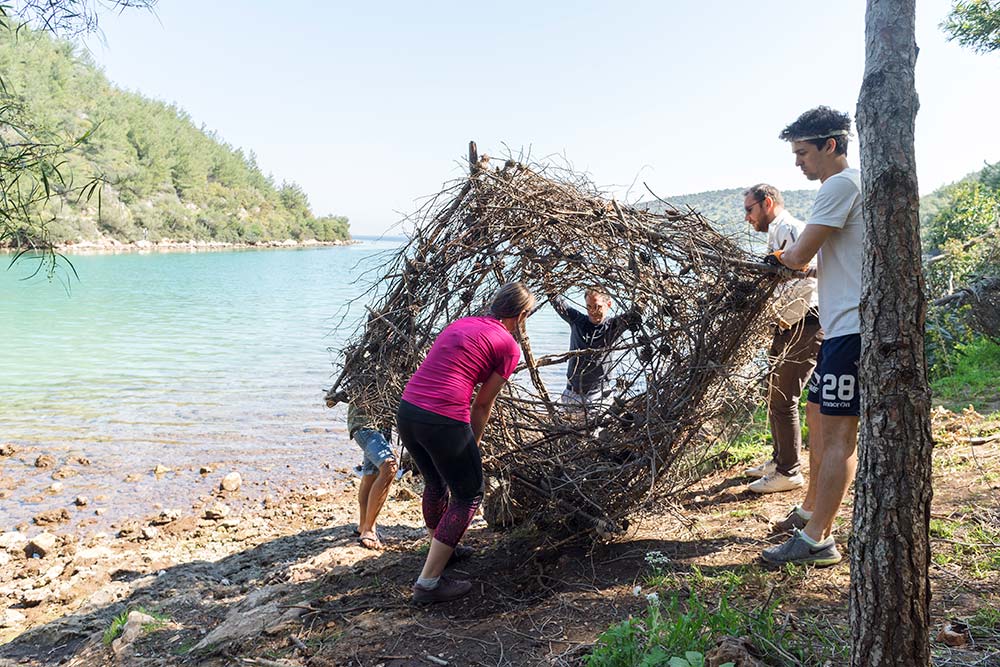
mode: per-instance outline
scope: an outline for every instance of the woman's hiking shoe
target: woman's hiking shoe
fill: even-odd
[[[832,536],[820,543],[814,544],[800,530],[795,529],[791,537],[783,544],[763,550],[762,558],[769,563],[776,564],[794,563],[799,564],[810,564],[818,566],[827,566],[836,564],[842,559]]]
[[[472,587],[472,583],[466,580],[452,579],[443,575],[439,579],[438,584],[434,589],[427,589],[415,583],[412,588],[412,603],[424,605],[454,600],[468,594]]]
[[[765,494],[789,491],[800,488],[805,484],[804,478],[800,472],[790,476],[776,471],[756,480],[748,485],[749,490],[759,494]]]
[[[776,462],[774,460],[770,460],[757,466],[745,469],[745,475],[750,477],[761,478],[776,472],[777,468]]]

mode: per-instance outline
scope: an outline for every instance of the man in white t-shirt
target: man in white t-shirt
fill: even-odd
[[[759,478],[748,485],[749,490],[761,494],[789,491],[802,487],[805,483],[800,469],[801,433],[799,411],[799,399],[814,368],[823,336],[818,316],[817,280],[813,276],[789,280],[779,285],[772,303],[774,312],[774,332],[768,354],[771,369],[768,376],[767,393],[768,418],[773,447],[771,458],[765,463],[748,469],[745,474]],[[762,182],[744,191],[745,218],[755,231],[767,234],[767,249],[769,253],[792,246],[806,226],[785,209],[782,195],[778,189]],[[818,406],[808,403],[807,422],[810,426],[810,460],[813,467],[815,455],[822,451],[818,425]],[[814,508],[815,484],[810,483],[803,506],[807,511]]]
[[[854,476],[860,404],[858,369],[860,357],[860,323],[859,316],[864,238],[860,171],[849,167],[846,154],[850,127],[849,115],[822,106],[806,112],[783,130],[779,138],[791,142],[796,164],[808,179],[822,182],[807,224],[795,244],[771,254],[773,261],[793,269],[804,269],[814,256],[818,257],[817,265],[819,314],[824,334],[817,365],[809,385],[809,401],[819,405],[823,453],[818,470],[810,470],[810,476],[816,476],[816,508],[810,513],[796,507],[785,521],[793,525],[793,534],[786,542],[763,551],[762,558],[773,563],[793,562],[832,565],[842,559],[831,534],[833,522]]]

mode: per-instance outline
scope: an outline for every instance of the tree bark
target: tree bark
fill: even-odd
[[[930,665],[929,622],[930,583],[928,575],[932,437],[930,426],[930,400],[924,352],[925,293],[921,265],[917,184],[914,153],[914,123],[919,103],[914,87],[915,45],[915,0],[868,0],[866,15],[866,67],[857,110],[866,232],[861,308],[862,350],[859,373],[862,396],[851,561],[850,619],[852,631],[852,667],[920,667]]]

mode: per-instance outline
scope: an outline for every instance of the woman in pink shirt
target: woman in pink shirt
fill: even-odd
[[[432,540],[423,569],[413,589],[413,602],[426,604],[454,599],[468,593],[472,582],[444,577],[442,573],[480,504],[483,493],[483,475],[479,444],[497,395],[514,370],[520,358],[520,350],[514,336],[522,327],[535,302],[534,295],[520,282],[503,285],[494,298],[487,316],[462,318],[450,324],[438,335],[427,356],[405,388],[397,415],[398,434],[421,472],[425,483],[421,508]]]

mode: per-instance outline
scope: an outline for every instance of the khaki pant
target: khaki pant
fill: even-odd
[[[776,329],[768,354],[772,369],[768,379],[768,403],[769,423],[773,445],[773,459],[776,463],[778,472],[791,476],[800,471],[801,434],[799,410],[799,399],[806,384],[814,369],[823,336],[819,323],[812,317],[807,317],[786,330]]]

